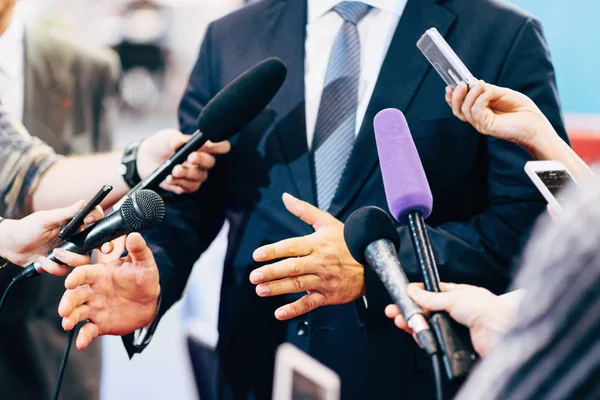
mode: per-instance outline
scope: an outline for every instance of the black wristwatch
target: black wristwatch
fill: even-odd
[[[130,143],[124,148],[123,153],[120,170],[122,176],[124,180],[131,189],[141,182],[141,178],[139,175],[137,168],[137,155],[139,147],[142,141],[135,141]]]
[[[9,261],[5,259],[1,256],[0,257],[0,269],[4,268],[5,267],[9,264]],[[4,218],[2,217],[0,217],[0,225],[4,220]]]

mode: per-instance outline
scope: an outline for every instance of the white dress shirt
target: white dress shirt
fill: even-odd
[[[24,72],[25,55],[24,32],[24,25],[15,11],[9,26],[0,37],[0,101],[14,119],[23,122],[24,98],[24,87],[25,83]]]
[[[322,93],[330,55],[333,47],[334,41],[344,21],[341,16],[332,10],[334,6],[342,2],[333,0],[308,0],[308,10],[307,33],[305,47],[305,78],[306,122],[308,146],[311,147]],[[361,48],[361,69],[359,85],[357,117],[355,134],[358,134],[379,75],[384,60],[402,14],[408,0],[363,0],[362,2],[373,7],[370,11],[358,24]]]

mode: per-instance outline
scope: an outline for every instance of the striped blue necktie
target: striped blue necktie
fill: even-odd
[[[345,20],[335,40],[329,60],[325,81],[320,103],[312,146],[314,157],[318,208],[327,211],[330,207],[340,181],[341,177],[350,155],[355,141],[356,117],[358,102],[358,92],[360,73],[360,43],[357,24],[369,11],[371,7],[361,2],[343,1],[332,9]]]

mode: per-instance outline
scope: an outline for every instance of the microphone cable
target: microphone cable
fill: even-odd
[[[56,385],[53,397],[53,400],[58,400],[63,379],[66,366],[74,338],[76,329],[76,325],[69,333],[67,338],[67,342],[62,360],[60,366],[56,382]]]
[[[444,384],[443,381],[441,364],[440,359],[437,353],[432,355],[431,356],[432,369],[435,383],[435,400],[443,400],[443,388]]]
[[[4,291],[4,292],[0,300],[0,313],[6,299],[12,288],[16,282],[14,279],[12,279]]]

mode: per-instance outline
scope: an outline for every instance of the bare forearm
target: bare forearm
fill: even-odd
[[[123,180],[119,172],[121,156],[121,151],[96,155],[68,157],[59,161],[46,172],[42,177],[39,184],[32,197],[32,209],[36,211],[64,207],[81,199],[88,200],[106,183],[111,184],[114,188],[102,204],[103,208],[108,208],[126,194],[129,189]]]
[[[549,122],[547,127],[539,128],[545,130],[544,134],[537,135],[540,139],[530,147],[530,151],[535,158],[541,160],[554,160],[562,162],[573,175],[575,179],[580,180],[586,179],[594,174],[592,170],[555,132]]]

